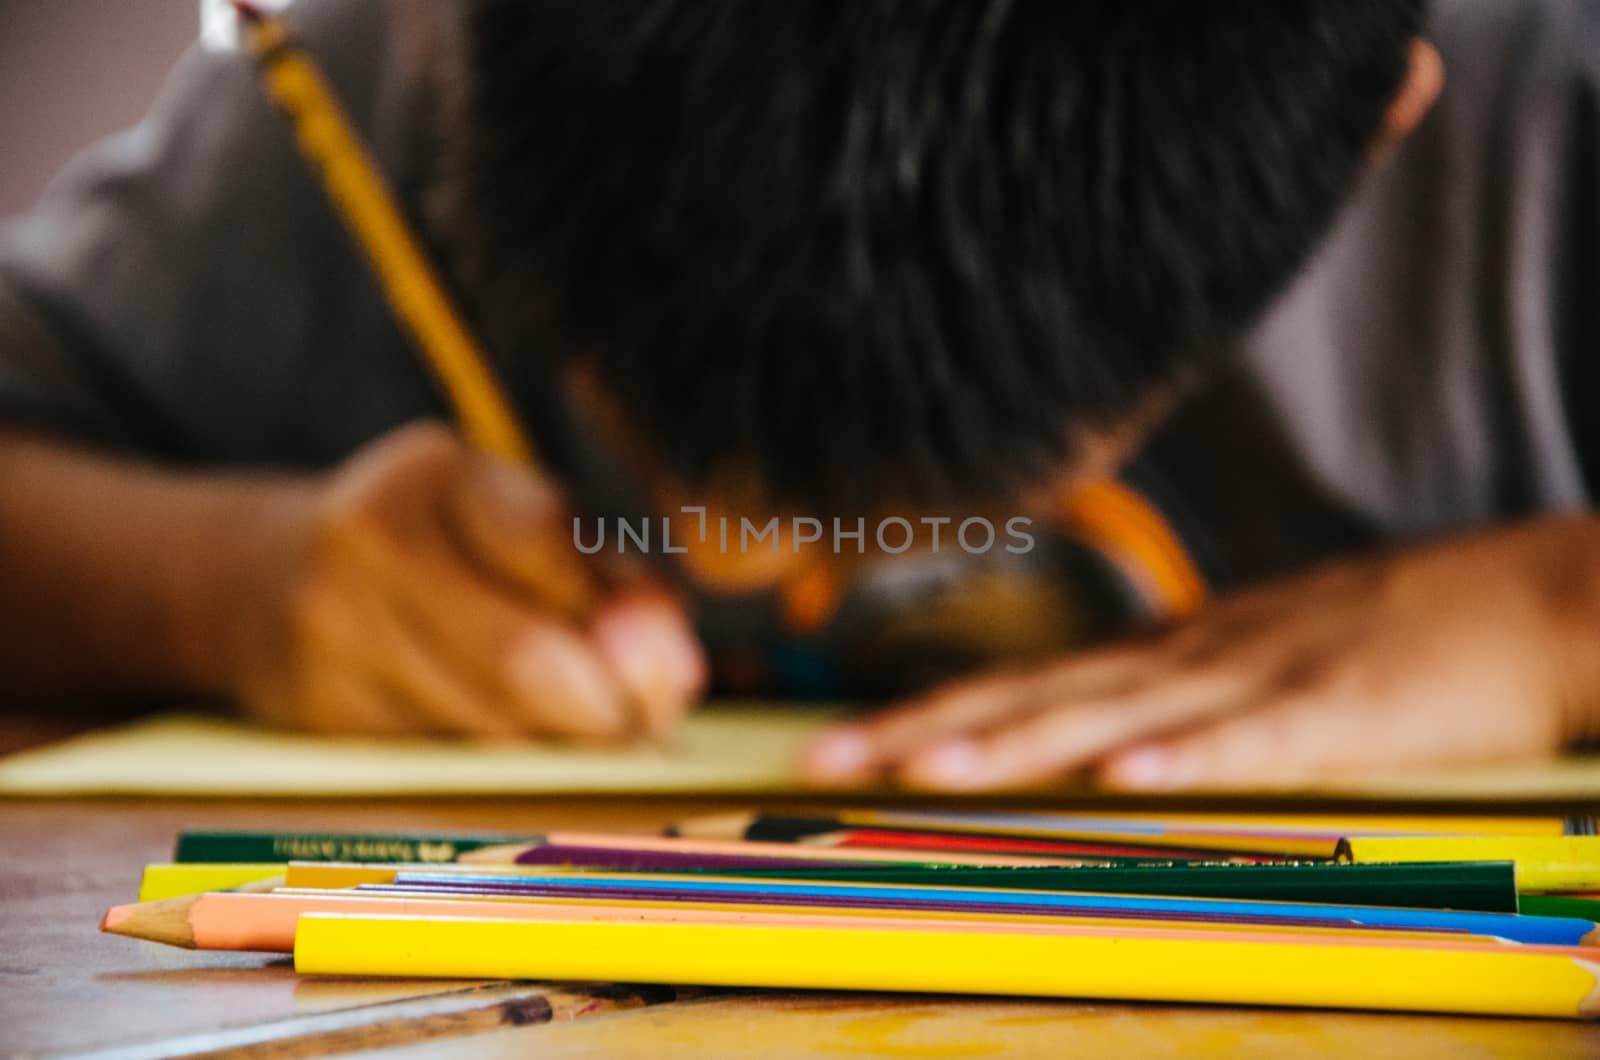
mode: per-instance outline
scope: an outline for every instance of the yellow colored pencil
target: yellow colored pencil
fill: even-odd
[[[1350,837],[1340,842],[1336,855],[1340,860],[1356,863],[1468,861],[1514,861],[1519,892],[1579,892],[1600,889],[1600,837],[1444,836],[1416,837],[1383,837]]]
[[[155,863],[145,866],[137,899],[142,902],[156,901],[208,892],[225,891],[286,876],[286,866],[282,864],[200,863],[167,864]]]
[[[667,982],[736,987],[875,990],[1323,1007],[1591,1019],[1600,1008],[1600,967],[1572,949],[1384,940],[1279,940],[1270,935],[1181,930],[1137,931],[1091,928],[1040,936],[869,928],[609,922],[583,923],[473,919],[447,920],[315,914],[300,917],[295,942],[295,968],[306,974]]]
[[[940,823],[958,832],[966,828],[984,831],[1051,835],[1063,816],[1081,816],[1108,821],[1162,825],[1184,832],[1196,830],[1226,835],[1260,829],[1306,834],[1312,837],[1379,834],[1549,836],[1592,834],[1596,818],[1585,816],[1464,815],[1280,813],[1166,811],[1156,812],[1086,808],[1079,810],[993,814],[972,814],[882,809],[845,809],[826,815],[836,828],[865,827],[934,827]],[[766,815],[745,812],[702,815],[677,823],[674,834],[712,838],[739,838]]]
[[[338,102],[335,93],[311,57],[296,44],[283,23],[248,4],[237,3],[248,49],[261,66],[263,79],[274,99],[292,118],[300,152],[316,166],[327,195],[366,256],[389,303],[442,385],[469,441],[485,451],[510,462],[527,465],[534,462],[534,448],[494,376],[489,363],[434,270],[374,160]]]
[[[1498,945],[1521,945],[1490,935],[1377,927],[1360,924],[1327,926],[1311,922],[1303,924],[1269,920],[1253,924],[1247,917],[1234,920],[1048,915],[1019,912],[984,912],[940,909],[932,912],[913,908],[799,905],[668,899],[593,899],[564,896],[464,895],[457,892],[409,891],[402,895],[370,895],[373,901],[435,901],[455,903],[478,903],[486,909],[480,916],[495,919],[501,915],[491,910],[495,904],[534,908],[591,909],[604,918],[623,919],[608,912],[642,914],[680,910],[723,915],[728,919],[741,919],[748,914],[823,915],[873,922],[932,920],[997,925],[1099,926],[1118,929],[1180,927],[1185,929],[1228,932],[1346,936],[1441,941],[1468,941]],[[278,888],[270,896],[307,898],[370,897],[364,892],[336,889]],[[518,914],[512,919],[539,918],[536,914]]]
[[[354,887],[364,883],[391,883],[399,872],[413,872],[512,875],[551,875],[569,871],[561,866],[471,865],[451,863],[382,864],[325,862],[291,862],[284,863],[152,863],[145,866],[138,897],[140,901],[154,901],[208,892],[230,890],[246,884],[276,879],[284,886],[334,888]]]
[[[1233,814],[1197,813],[1151,813],[1087,810],[1077,813],[946,813],[889,809],[836,811],[818,823],[823,833],[858,828],[944,830],[1010,837],[1130,843],[1293,857],[1331,857],[1340,838],[1356,835],[1407,834],[1476,834],[1557,837],[1594,828],[1594,818],[1489,816]],[[754,813],[710,814],[677,823],[673,831],[678,836],[709,839],[768,838],[761,825],[775,822],[781,832],[787,819]],[[1148,824],[1156,828],[1127,827]],[[819,835],[800,843],[822,839]]]
[[[981,831],[1010,836],[1100,841],[1141,842],[1191,849],[1278,856],[1327,858],[1335,854],[1339,838],[1363,827],[1376,832],[1415,832],[1434,835],[1451,827],[1435,819],[1396,817],[1362,820],[1330,818],[1296,819],[1292,817],[1234,818],[1207,815],[1122,818],[1130,823],[1147,821],[1165,826],[1161,832],[1124,831],[1114,828],[1060,826],[1047,815],[1019,814],[977,826]],[[891,811],[861,813],[861,826],[939,828],[939,816]],[[1555,819],[1530,821],[1526,826],[1536,836],[1559,836]],[[1521,829],[1503,819],[1491,824],[1514,835]],[[950,817],[948,827],[960,827],[962,814]],[[1096,817],[1115,819],[1115,815],[1091,814]]]
[[[1094,816],[1135,821],[1147,821],[1225,829],[1269,828],[1323,833],[1360,828],[1377,833],[1405,833],[1451,835],[1464,834],[1492,834],[1538,836],[1562,836],[1591,819],[1547,816],[1493,815],[1464,814],[1460,815],[1374,814],[1356,812],[1347,814],[1241,813],[1093,811]]]

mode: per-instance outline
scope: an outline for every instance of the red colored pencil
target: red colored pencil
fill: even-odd
[[[800,841],[804,845],[844,848],[867,848],[1077,857],[1149,858],[1153,860],[1230,860],[1256,862],[1282,860],[1269,855],[1239,855],[1219,856],[1219,851],[1160,846],[1037,839],[946,833],[873,829],[849,829],[808,837]]]

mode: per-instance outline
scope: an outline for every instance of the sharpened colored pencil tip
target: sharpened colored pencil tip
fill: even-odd
[[[121,925],[129,919],[135,907],[131,905],[120,905],[113,907],[106,912],[100,923],[100,931],[105,932],[117,932]]]

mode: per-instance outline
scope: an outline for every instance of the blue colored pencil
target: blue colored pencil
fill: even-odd
[[[715,901],[724,899],[771,903],[780,899],[800,904],[873,906],[1060,915],[1185,915],[1192,919],[1227,919],[1243,917],[1350,922],[1371,928],[1449,931],[1497,937],[1513,943],[1600,946],[1600,925],[1585,919],[1447,910],[1230,899],[1204,899],[1067,892],[724,879],[688,878],[643,878],[631,876],[575,874],[536,876],[504,876],[402,872],[395,877],[393,890],[420,889],[465,893],[610,898],[650,898]]]

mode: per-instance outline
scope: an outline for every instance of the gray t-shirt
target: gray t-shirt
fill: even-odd
[[[399,332],[364,263],[294,145],[286,119],[264,96],[248,56],[196,46],[179,64],[141,125],[86,150],[54,181],[35,210],[0,227],[0,415],[20,416],[40,426],[187,464],[323,467],[399,423],[444,412],[433,387]],[[406,204],[415,209],[422,139],[417,96],[428,27],[418,6],[377,0],[314,0],[291,9],[297,25]]]
[[[1207,425],[1169,475],[1181,492],[1213,497],[1214,538],[1226,544],[1229,520],[1247,508],[1268,522],[1285,497],[1317,496],[1381,536],[1411,536],[1590,501],[1600,472],[1600,4],[1569,0],[1441,0],[1432,32],[1447,60],[1448,85],[1438,108],[1389,166],[1361,190],[1327,245],[1261,328],[1239,370],[1188,417]],[[445,410],[386,309],[369,273],[294,147],[285,121],[262,96],[251,61],[236,52],[196,50],[183,61],[140,127],[89,149],[53,185],[35,211],[0,228],[0,415],[189,464],[324,467],[397,424]],[[295,6],[292,16],[413,213],[425,150],[422,71],[434,36],[429,4],[397,0],[317,0]],[[1302,530],[1285,520],[1267,528],[1298,562],[1338,546],[1313,543],[1328,519],[1314,504]],[[1193,458],[1220,453],[1222,470]]]
[[[1431,535],[1494,519],[1588,505],[1600,487],[1600,4],[1579,0],[1450,0],[1438,4],[1432,35],[1446,60],[1447,86],[1438,104],[1391,166],[1369,180],[1312,266],[1258,331],[1247,364],[1306,467],[1329,492],[1389,536]]]

